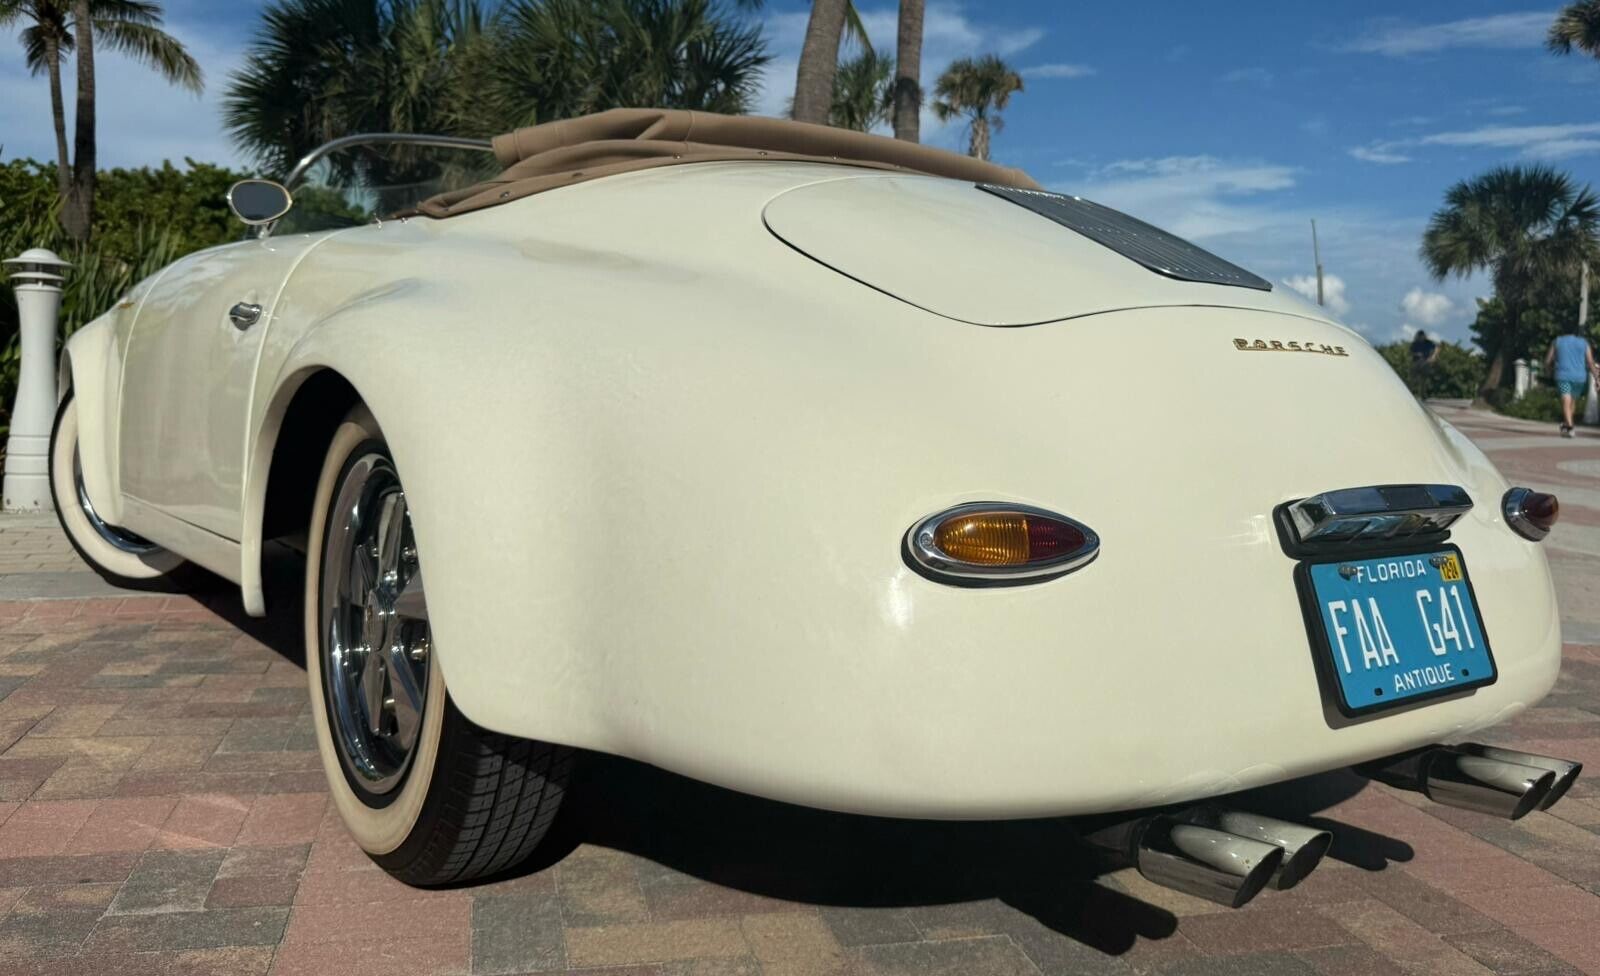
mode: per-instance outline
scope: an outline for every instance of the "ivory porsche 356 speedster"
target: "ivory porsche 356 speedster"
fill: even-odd
[[[552,823],[576,748],[619,754],[749,793],[843,812],[950,819],[1096,815],[1082,834],[1159,882],[1232,904],[1303,878],[1330,843],[1327,833],[1216,803],[1229,793],[1348,766],[1440,801],[1514,817],[1554,801],[1577,776],[1577,764],[1462,741],[1540,700],[1560,669],[1558,616],[1541,540],[1557,515],[1555,498],[1509,485],[1467,439],[1423,409],[1369,344],[1318,309],[1196,246],[1091,201],[1042,190],[1021,172],[884,138],[786,122],[630,109],[524,129],[485,143],[426,137],[351,137],[325,148],[382,142],[494,156],[498,175],[331,229],[292,223],[308,158],[285,185],[246,180],[229,193],[248,238],[181,258],[66,343],[51,479],[62,523],[84,558],[113,580],[150,581],[192,562],[239,584],[248,613],[264,614],[263,546],[284,539],[304,550],[307,667],[320,749],[337,806],[359,844],[397,877],[425,885],[490,874],[529,854]]]

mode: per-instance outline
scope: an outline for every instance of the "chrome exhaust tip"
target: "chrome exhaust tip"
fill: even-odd
[[[1475,743],[1464,743],[1453,747],[1457,751],[1494,760],[1551,771],[1555,776],[1554,783],[1538,805],[1538,810],[1547,810],[1565,796],[1578,779],[1583,767],[1581,762],[1549,757]]]
[[[1231,834],[1269,844],[1282,850],[1284,856],[1270,879],[1272,886],[1279,891],[1291,889],[1311,873],[1319,864],[1330,848],[1333,838],[1329,831],[1249,813],[1207,805],[1194,808],[1179,815],[1186,822],[1221,830]]]
[[[1420,793],[1441,804],[1491,815],[1514,821],[1539,808],[1556,784],[1557,773],[1552,770],[1465,751],[1463,747],[1444,747],[1440,746],[1358,767],[1360,774],[1398,788]]]
[[[1208,827],[1187,823],[1173,816],[1157,815],[1106,828],[1085,838],[1092,844],[1123,856],[1146,879],[1161,886],[1233,908],[1240,908],[1262,891],[1273,878],[1284,856],[1283,850],[1271,844]]]

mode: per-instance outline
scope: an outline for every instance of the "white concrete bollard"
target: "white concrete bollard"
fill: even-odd
[[[21,360],[16,398],[12,410],[3,481],[3,507],[5,511],[53,511],[49,483],[49,459],[50,437],[57,407],[56,343],[58,334],[58,318],[64,272],[71,264],[46,249],[36,248],[0,263],[9,266],[18,308]]]
[[[1517,400],[1523,398],[1531,387],[1532,383],[1532,375],[1529,362],[1523,359],[1516,359],[1514,363],[1514,395]]]

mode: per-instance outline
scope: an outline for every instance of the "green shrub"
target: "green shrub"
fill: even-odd
[[[1440,344],[1438,355],[1432,363],[1414,376],[1412,368],[1409,342],[1395,342],[1375,347],[1408,386],[1420,396],[1432,398],[1470,398],[1476,396],[1488,368],[1485,359],[1479,354],[1456,343],[1446,342]]]
[[[1514,398],[1512,389],[1503,387],[1492,392],[1488,399],[1491,407],[1502,414],[1522,419],[1554,423],[1560,423],[1564,419],[1561,409],[1560,397],[1553,386],[1540,384],[1531,387],[1521,399]],[[1580,397],[1575,404],[1575,419],[1581,417],[1584,407],[1584,398]]]

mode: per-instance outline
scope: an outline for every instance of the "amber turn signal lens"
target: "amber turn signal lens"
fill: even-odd
[[[957,515],[938,523],[933,533],[935,547],[951,560],[977,566],[1022,566],[1049,561],[1083,548],[1086,541],[1085,534],[1072,525],[1040,516],[1014,512],[982,512]]]

